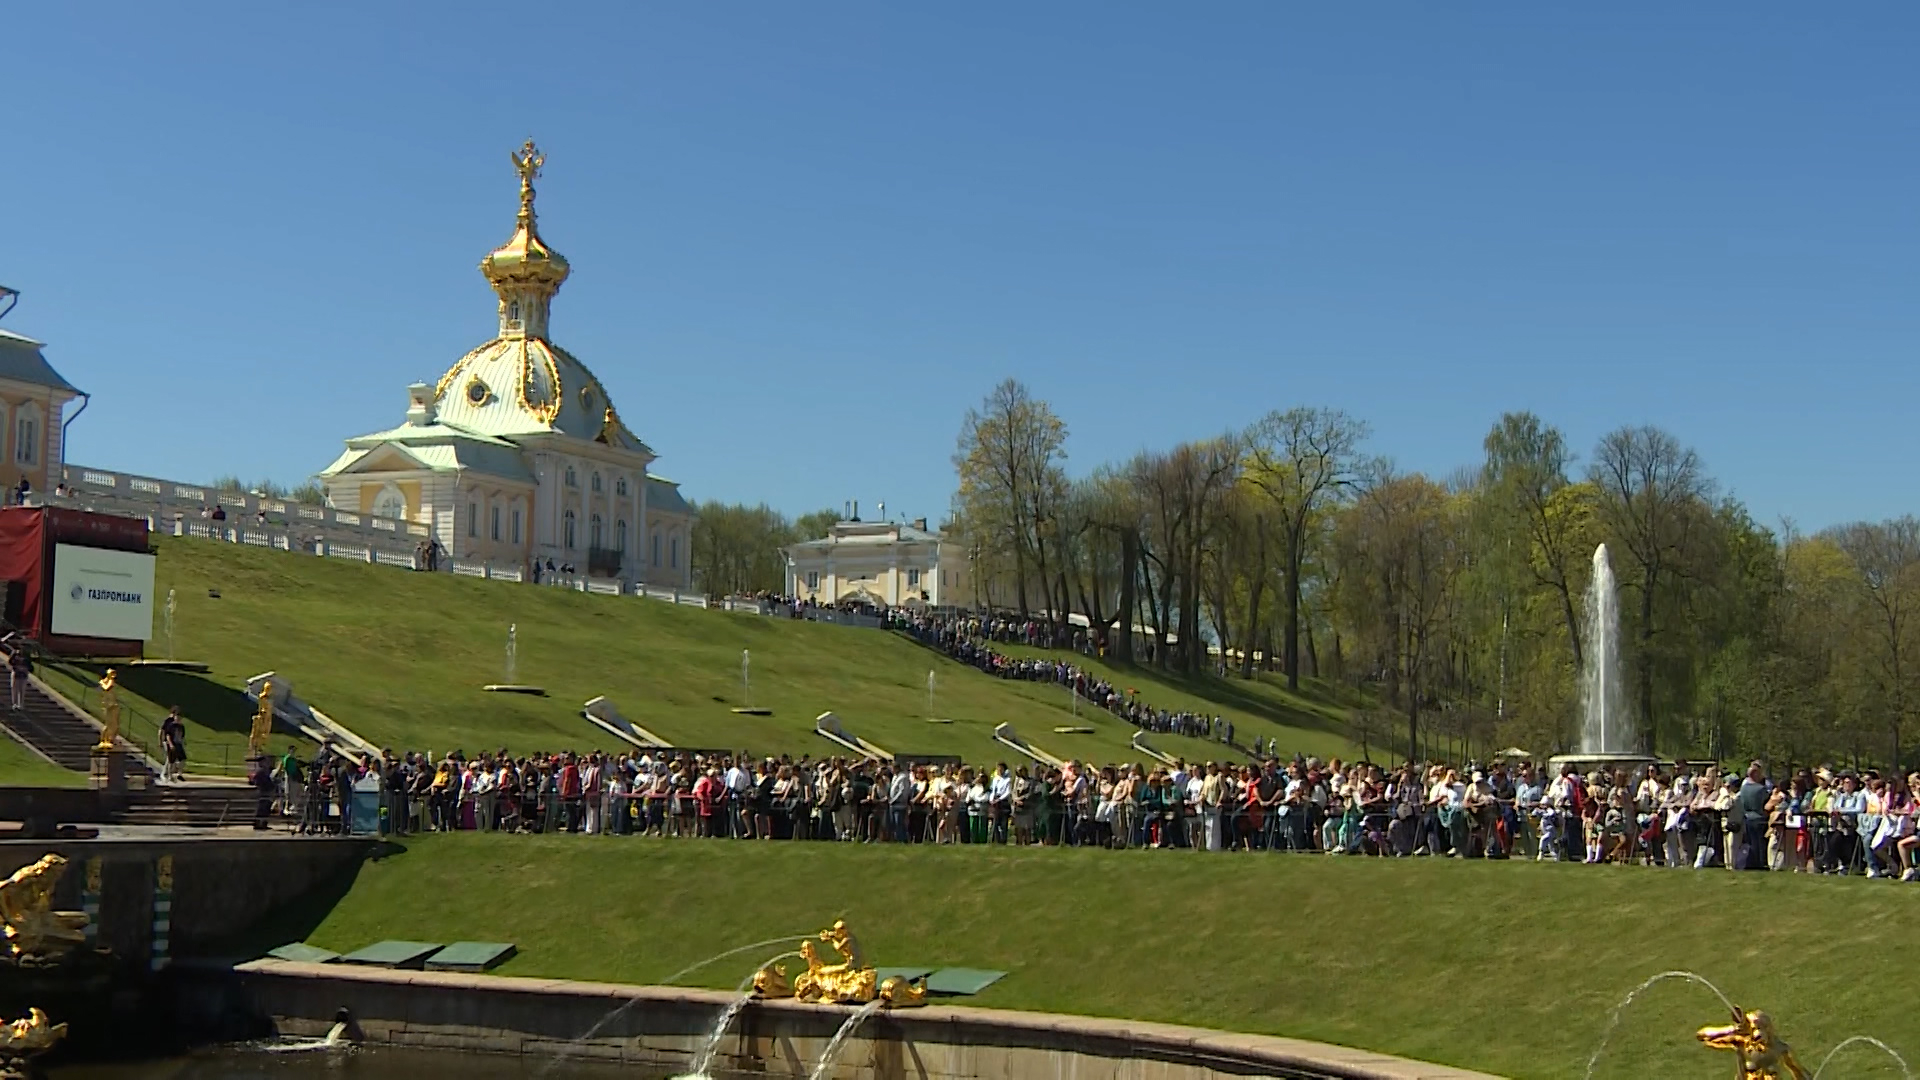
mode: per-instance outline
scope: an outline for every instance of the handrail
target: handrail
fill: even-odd
[[[103,722],[99,702],[102,693],[90,673],[73,661],[43,655],[37,663],[44,682],[46,674],[57,673],[65,686],[52,687],[94,720]],[[122,696],[120,700],[121,720],[120,738],[137,749],[150,761],[164,762],[159,729],[162,720],[153,718]],[[218,763],[209,758],[190,759],[195,773],[215,772],[221,775],[245,776],[248,767],[244,761],[236,764],[231,757],[232,747],[221,744]]]

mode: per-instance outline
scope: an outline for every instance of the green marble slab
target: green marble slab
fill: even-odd
[[[426,970],[480,972],[490,970],[514,956],[517,951],[516,946],[508,943],[456,942],[441,949],[426,960]]]
[[[396,940],[386,940],[343,955],[338,959],[341,963],[390,968],[421,968],[428,957],[442,948],[441,944]]]
[[[269,957],[285,961],[305,963],[328,963],[339,959],[341,954],[302,943],[293,943],[276,948],[266,953]]]
[[[936,971],[928,977],[927,988],[930,993],[968,996],[977,994],[1008,974],[1004,971],[964,968],[947,968]]]

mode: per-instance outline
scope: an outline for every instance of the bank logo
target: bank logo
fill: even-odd
[[[143,593],[116,590],[89,588],[80,583],[75,583],[68,594],[75,603],[83,600],[104,601],[112,603],[139,604],[143,603]]]

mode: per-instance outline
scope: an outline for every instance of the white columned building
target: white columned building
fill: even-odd
[[[939,533],[928,529],[924,518],[911,523],[844,521],[834,524],[827,537],[786,547],[786,594],[821,604],[865,603],[877,606],[924,605],[939,607],[968,605],[971,586],[966,574],[967,559]]]
[[[453,363],[433,386],[409,386],[406,421],[398,427],[347,440],[345,452],[320,475],[335,509],[399,516],[426,525],[453,557],[575,569],[576,574],[679,589],[691,587],[691,510],[674,483],[649,472],[655,453],[623,423],[604,387],[586,366],[549,337],[552,299],[571,272],[567,261],[537,233],[533,183],[545,160],[530,141],[513,157],[520,177],[520,204],[514,235],[479,264],[497,298],[497,335]]]

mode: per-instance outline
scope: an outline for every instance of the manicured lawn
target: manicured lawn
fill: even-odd
[[[1578,1078],[1601,1038],[1612,1006],[1649,974],[1689,967],[1717,981],[1738,1003],[1770,1010],[1809,1068],[1846,1035],[1875,1033],[1920,1060],[1911,976],[1920,955],[1913,923],[1920,886],[1793,876],[1479,862],[1395,861],[1259,854],[884,846],[457,834],[406,839],[406,851],[369,864],[308,940],[341,951],[384,939],[514,941],[521,952],[501,973],[647,983],[734,946],[850,921],[876,965],[956,965],[1004,969],[1012,974],[974,1001],[984,1005],[1148,1019],[1336,1042],[1517,1077]],[[1694,1028],[1721,1020],[1722,1008],[1703,987],[1669,981],[1653,988],[1627,1013],[1595,1076],[1723,1079],[1732,1063],[1691,1043]],[[709,966],[685,982],[731,989],[754,967],[745,955]],[[1897,1076],[1873,1057],[1848,1051],[1827,1077]]]
[[[4,734],[0,734],[0,786],[59,787],[79,788],[87,786],[89,778],[86,774],[49,763]]]
[[[122,668],[123,701],[154,719],[178,702],[188,715],[188,751],[196,762],[240,761],[251,710],[242,693],[247,677],[272,669],[291,679],[296,693],[369,739],[398,748],[436,750],[506,746],[519,751],[615,745],[578,715],[585,700],[605,693],[629,717],[680,745],[815,754],[833,752],[833,745],[811,733],[816,716],[832,709],[851,730],[893,751],[961,754],[971,761],[993,761],[1011,754],[990,739],[993,726],[1011,720],[1024,737],[1057,754],[1103,761],[1132,760],[1131,727],[1102,713],[1071,715],[1068,694],[1054,686],[997,680],[946,660],[898,635],[615,597],[422,573],[206,541],[160,537],[157,589],[177,596],[175,655],[212,664],[211,677]],[[1277,735],[1283,745],[1321,753],[1340,742],[1325,711],[1228,700],[1213,710],[1233,715],[1242,737]],[[548,698],[484,693],[481,685],[503,681],[507,625],[518,625],[517,681],[544,686]],[[1199,760],[1221,756],[1217,744],[1162,736],[1158,748]],[[740,716],[742,649],[751,651],[752,705],[772,708],[772,717]],[[935,677],[937,723],[926,722],[928,671]],[[1094,735],[1055,735],[1053,726],[1092,725]]]

